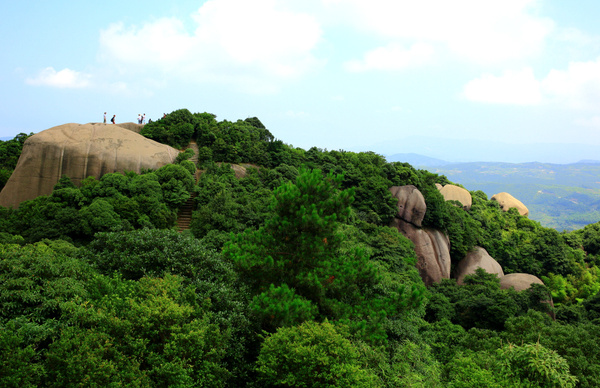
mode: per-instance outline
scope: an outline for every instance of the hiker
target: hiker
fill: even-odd
[[[115,119],[116,115],[113,115],[113,117],[111,119],[112,124],[115,124]]]
[[[103,121],[104,124],[106,124],[106,112],[104,112]]]

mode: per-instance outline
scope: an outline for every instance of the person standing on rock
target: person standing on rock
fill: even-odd
[[[113,115],[113,117],[111,119],[112,124],[115,124],[115,119],[116,115]]]
[[[141,124],[146,124],[146,117],[145,112],[142,117],[142,121]]]
[[[106,124],[106,112],[104,112],[103,121],[104,124]]]

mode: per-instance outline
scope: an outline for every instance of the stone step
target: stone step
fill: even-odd
[[[189,199],[187,200],[185,204],[180,207],[176,224],[177,226],[177,230],[180,231],[189,229],[191,223],[193,211],[195,207],[195,198],[198,193],[192,192]]]

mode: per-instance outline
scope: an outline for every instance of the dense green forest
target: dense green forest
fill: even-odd
[[[181,109],[143,127],[141,135],[183,149],[194,139],[199,146],[198,163],[190,161],[193,151],[182,152],[175,162],[153,171],[106,174],[98,179],[90,177],[77,186],[64,176],[51,194],[22,203],[18,209],[0,208],[0,386],[285,387],[595,387],[600,379],[600,223],[563,234],[519,215],[514,209],[504,212],[481,191],[472,192],[473,204],[469,211],[444,200],[434,184],[449,184],[448,178],[398,162],[389,163],[378,154],[296,148],[275,138],[257,118],[219,122],[214,115]],[[460,286],[452,278],[426,288],[417,270],[413,243],[389,225],[397,210],[390,186],[416,185],[428,204],[423,226],[442,230],[449,235],[453,266],[474,246],[483,246],[501,265],[506,273],[528,273],[542,278],[547,286],[536,285],[522,292],[501,289],[498,277],[479,270]],[[26,134],[0,144],[1,172],[13,170]],[[196,205],[190,229],[178,233],[174,227],[178,210],[194,193]],[[244,177],[236,177],[232,163],[247,165]],[[198,180],[193,177],[198,167],[202,172]]]

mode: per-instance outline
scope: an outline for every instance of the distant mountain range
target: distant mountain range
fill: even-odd
[[[408,154],[412,153],[429,156],[433,158],[459,163],[479,161],[501,161],[511,163],[521,163],[535,161],[546,163],[574,163],[583,159],[596,160],[600,155],[600,146],[592,143],[570,143],[573,139],[566,139],[564,143],[514,143],[476,139],[436,138],[415,135],[397,139],[389,139],[373,144],[366,144],[349,150],[356,151],[372,151],[382,155]]]
[[[539,221],[542,225],[560,230],[572,230],[581,228],[586,225],[600,221],[600,160],[582,160],[576,163],[566,164],[556,164],[532,162],[526,163],[478,162],[462,163],[451,163],[446,161],[417,154],[405,153],[385,157],[389,162],[394,161],[408,162],[415,167],[425,169],[434,173],[447,176],[450,181],[460,184],[471,191],[481,190],[489,197],[500,192],[508,192],[525,204],[530,211],[530,218]]]

